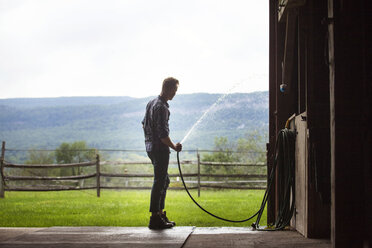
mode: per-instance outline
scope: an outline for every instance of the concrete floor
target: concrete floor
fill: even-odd
[[[325,248],[330,248],[331,246],[330,240],[308,239],[304,238],[302,235],[295,231],[252,231],[251,228],[239,228],[224,227],[220,228],[196,228],[188,239],[183,248],[225,248],[236,247],[253,248],[292,248],[297,247],[306,248],[310,247]]]
[[[108,248],[125,247],[144,248],[151,247],[176,248],[180,247],[187,248],[196,248],[201,247],[205,248],[254,247],[284,247],[288,248],[295,247],[302,247],[300,248],[312,247],[329,248],[331,245],[329,240],[321,240],[307,239],[295,231],[284,231],[268,232],[252,231],[248,228],[214,227],[209,228],[203,227],[175,227],[171,229],[159,231],[154,231],[144,227],[53,227],[49,228],[0,228],[0,248],[19,248],[54,247],[58,248],[67,247],[91,247],[95,248],[102,247]]]

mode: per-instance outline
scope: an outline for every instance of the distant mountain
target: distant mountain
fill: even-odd
[[[31,148],[45,148],[54,149],[63,142],[71,142],[84,139],[90,146],[97,148],[118,149],[144,149],[142,128],[141,123],[147,102],[153,97],[142,98],[120,97],[62,97],[60,98],[33,98],[11,99],[0,99],[0,139],[6,141],[8,148],[26,149]],[[232,140],[242,137],[249,131],[256,130],[262,133],[267,133],[268,127],[268,92],[256,92],[252,93],[239,93],[228,95],[199,93],[195,94],[177,95],[173,100],[169,101],[171,114],[170,119],[171,138],[175,141],[181,141],[188,131],[204,113],[209,108],[217,101],[219,102],[209,112],[191,134],[184,144],[184,149],[208,149],[213,147],[215,137],[225,136]]]
[[[11,107],[24,108],[44,107],[46,106],[50,107],[63,106],[68,106],[91,105],[109,105],[126,101],[134,98],[126,96],[108,97],[101,97],[69,97],[47,98],[20,98],[4,99],[0,99],[0,105],[13,106]]]

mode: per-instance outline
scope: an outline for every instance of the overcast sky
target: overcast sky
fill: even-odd
[[[189,0],[185,1],[175,0],[37,0],[0,0],[0,98],[32,97],[85,96],[123,96],[144,97],[160,93],[161,83],[165,77],[174,76],[180,80],[179,94],[196,92],[225,93],[233,88],[233,92],[247,92],[268,90],[268,0]]]

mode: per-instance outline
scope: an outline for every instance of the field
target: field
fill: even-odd
[[[119,191],[109,190],[102,190],[100,198],[96,197],[96,192],[92,190],[79,191],[39,192],[5,192],[5,198],[0,200],[0,227],[39,227],[62,226],[147,226],[150,214],[148,211],[150,194],[150,190],[123,190]],[[264,192],[263,190],[223,190],[219,191],[203,190],[199,199],[196,191],[191,191],[194,198],[207,210],[222,217],[236,220],[245,219],[254,214],[259,209]],[[197,226],[201,227],[212,226],[250,226],[255,219],[242,223],[230,223],[213,218],[202,211],[191,201],[185,191],[168,190],[166,202],[166,209],[169,219],[176,221],[178,226]],[[266,209],[260,223],[266,226]]]

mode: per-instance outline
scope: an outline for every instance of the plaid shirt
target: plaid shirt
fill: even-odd
[[[157,151],[169,151],[169,147],[160,141],[161,139],[169,136],[169,127],[168,123],[170,114],[169,110],[169,106],[165,99],[160,96],[152,100],[147,104],[146,109],[146,113],[142,123],[144,131],[146,151],[148,152]]]

